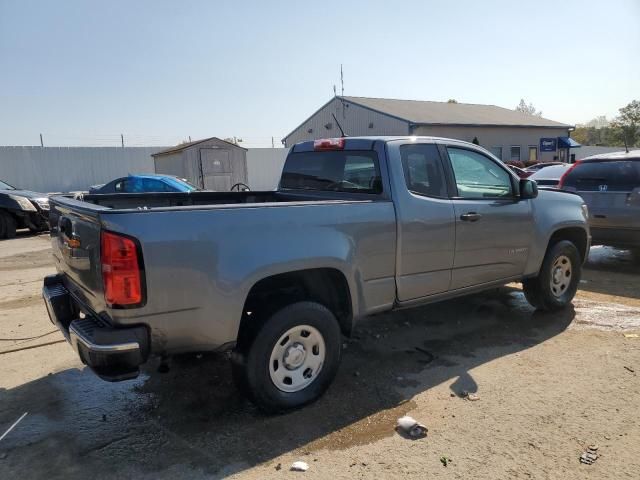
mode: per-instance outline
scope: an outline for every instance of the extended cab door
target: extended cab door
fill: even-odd
[[[463,288],[515,277],[523,274],[529,253],[533,230],[531,200],[519,200],[516,189],[517,180],[503,164],[480,151],[464,146],[447,145],[446,150],[450,171],[456,192],[452,198],[455,215],[455,255],[452,273],[451,289]]]
[[[455,241],[455,222],[453,205],[450,199],[443,164],[437,145],[425,143],[406,143],[406,141],[397,141],[386,144],[391,160],[388,165],[392,172],[392,187],[397,220],[397,241],[396,274],[397,297],[399,301],[407,301],[447,291],[450,285]]]

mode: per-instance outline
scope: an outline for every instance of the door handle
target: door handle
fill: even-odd
[[[464,221],[475,222],[481,219],[482,215],[475,212],[469,212],[460,216],[460,219]]]

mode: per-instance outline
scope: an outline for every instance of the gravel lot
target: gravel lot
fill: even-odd
[[[474,296],[420,308],[372,317],[359,325],[354,339],[346,340],[343,362],[336,382],[319,402],[295,413],[270,417],[261,414],[235,391],[224,355],[186,356],[175,358],[168,374],[157,373],[157,362],[150,363],[138,380],[113,384],[102,382],[83,366],[50,323],[40,297],[42,276],[52,272],[48,235],[23,235],[0,243],[0,436],[25,412],[29,413],[0,443],[0,478],[127,478],[156,479],[237,477],[242,478],[483,478],[636,479],[640,477],[640,339],[628,334],[640,332],[640,261],[626,251],[594,247],[573,308],[558,314],[539,314],[527,305],[517,284]],[[429,427],[428,437],[413,442],[394,433],[395,419],[408,413]],[[598,444],[599,459],[592,465],[581,465],[578,459],[588,444]],[[290,464],[301,459],[311,466],[306,473],[289,472]],[[462,398],[462,391],[478,394],[477,402]]]

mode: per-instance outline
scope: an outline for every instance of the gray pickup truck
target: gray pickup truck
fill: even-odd
[[[51,199],[51,237],[57,273],[44,279],[43,295],[52,321],[60,328],[84,362],[106,381],[132,379],[151,355],[164,357],[183,352],[231,350],[234,376],[240,388],[264,411],[281,411],[311,402],[323,393],[336,374],[341,354],[341,335],[350,335],[359,318],[380,312],[424,304],[483,290],[514,281],[522,281],[527,300],[537,309],[552,310],[565,307],[573,299],[590,243],[586,206],[577,194],[538,190],[534,181],[520,180],[501,162],[477,145],[449,139],[420,137],[364,137],[317,140],[294,145],[287,158],[277,192],[211,192],[87,195],[81,200],[58,195]]]

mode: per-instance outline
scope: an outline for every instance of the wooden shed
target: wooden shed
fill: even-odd
[[[205,189],[217,191],[229,191],[234,184],[241,183],[247,183],[247,172],[246,149],[237,145],[215,137],[208,138],[182,144],[151,154],[154,159],[156,173],[173,175],[186,179],[193,184]]]

